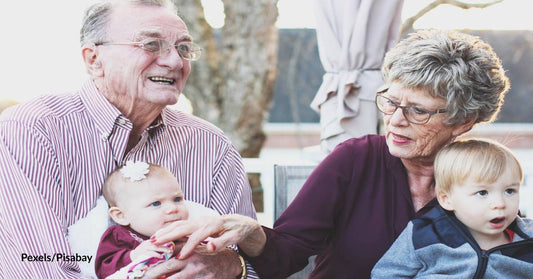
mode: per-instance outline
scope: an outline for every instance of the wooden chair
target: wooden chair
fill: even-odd
[[[274,207],[274,216],[277,220],[281,214],[292,201],[303,185],[307,178],[315,167],[314,165],[274,165],[274,194],[275,198]],[[314,260],[315,256],[309,257],[309,264],[302,270],[288,277],[290,279],[307,279],[314,267]]]

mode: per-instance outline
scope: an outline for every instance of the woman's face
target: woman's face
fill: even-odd
[[[443,124],[447,113],[441,113],[433,114],[427,123],[420,125],[411,123],[403,116],[402,109],[398,108],[392,115],[384,115],[385,133],[387,144],[391,154],[402,159],[413,160],[433,161],[436,154],[440,149],[451,141],[455,137],[467,131],[470,127],[458,126],[450,126]],[[426,91],[418,89],[406,88],[397,83],[391,83],[390,89],[382,94],[401,106],[413,106],[430,111],[446,108],[446,101],[443,99],[432,97]]]

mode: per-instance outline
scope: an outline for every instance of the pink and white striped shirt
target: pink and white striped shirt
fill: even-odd
[[[126,146],[132,123],[98,91],[93,82],[89,80],[77,94],[41,97],[31,102],[7,109],[0,118],[0,278],[79,278],[79,269],[75,261],[66,261],[62,256],[71,254],[66,236],[68,227],[84,216],[95,204],[106,176],[126,160],[140,160],[161,165],[169,169],[180,183],[186,199],[202,204],[223,214],[237,213],[256,218],[250,189],[240,156],[227,137],[212,124],[190,115],[168,109],[144,132],[140,141],[131,151],[125,154]]]

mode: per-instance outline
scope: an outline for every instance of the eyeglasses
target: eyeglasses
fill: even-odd
[[[422,125],[427,123],[432,115],[439,113],[445,113],[449,111],[446,109],[440,109],[432,111],[422,108],[414,106],[401,106],[396,102],[380,94],[377,94],[375,100],[377,107],[380,111],[386,115],[390,115],[394,114],[397,109],[400,108],[402,109],[402,113],[406,120],[413,124]]]
[[[104,45],[131,45],[139,47],[144,50],[158,57],[162,57],[170,53],[171,48],[174,47],[178,53],[182,58],[190,61],[194,61],[199,59],[202,50],[199,46],[192,42],[181,42],[176,44],[172,44],[167,41],[163,39],[152,38],[150,39],[146,39],[139,42],[106,42],[96,43],[95,46]]]

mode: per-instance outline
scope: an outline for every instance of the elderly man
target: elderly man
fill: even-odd
[[[88,9],[81,31],[82,55],[91,79],[75,94],[41,97],[33,101],[6,110],[0,120],[0,199],[0,278],[77,278],[81,275],[75,258],[69,257],[71,253],[66,236],[68,227],[87,214],[99,197],[104,178],[116,168],[128,160],[141,160],[162,165],[171,171],[179,180],[187,199],[200,203],[223,214],[236,213],[256,218],[250,190],[239,153],[218,128],[196,117],[168,109],[167,106],[176,103],[190,72],[190,61],[199,58],[200,48],[194,44],[185,24],[177,15],[175,8],[170,1],[113,1],[109,0],[96,4]],[[234,250],[226,249],[220,253],[208,255],[198,254],[189,260],[172,259],[148,271],[151,278],[175,273],[181,278],[228,278],[245,277],[241,258]]]

